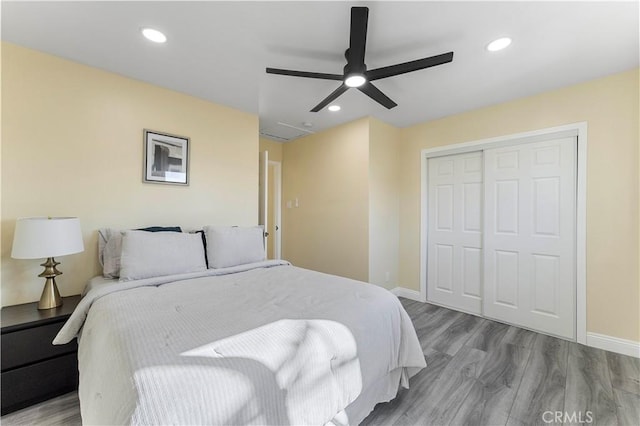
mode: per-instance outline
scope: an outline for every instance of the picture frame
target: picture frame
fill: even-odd
[[[189,186],[189,145],[190,139],[186,137],[174,135],[167,133],[144,129],[143,146],[144,146],[143,159],[143,183],[154,183]]]

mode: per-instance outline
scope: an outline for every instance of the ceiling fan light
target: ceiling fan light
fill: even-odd
[[[167,37],[161,32],[157,30],[150,28],[142,28],[141,31],[144,37],[151,41],[158,43],[164,43],[167,41]]]
[[[363,85],[366,81],[366,78],[362,75],[358,74],[354,74],[347,77],[344,82],[348,87],[359,87]]]
[[[487,50],[493,52],[501,50],[509,46],[512,42],[511,38],[507,37],[503,37],[498,39],[497,39],[488,44],[486,48]]]

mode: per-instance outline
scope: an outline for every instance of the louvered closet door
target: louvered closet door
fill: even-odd
[[[483,308],[485,316],[570,339],[575,338],[575,227],[577,138],[564,138],[549,141],[485,150],[484,177],[485,184],[484,257],[484,281]]]
[[[428,159],[428,257],[427,288],[428,300],[468,312],[481,314],[482,245],[482,152],[471,153],[432,158]]]

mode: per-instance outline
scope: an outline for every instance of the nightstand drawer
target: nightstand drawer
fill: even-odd
[[[9,333],[2,334],[1,339],[1,369],[3,371],[63,354],[77,351],[77,344],[76,339],[67,345],[52,345],[52,341],[65,322],[61,321],[38,327],[25,329]]]
[[[71,353],[39,363],[1,373],[1,411],[2,415],[77,389],[78,382],[77,353]]]

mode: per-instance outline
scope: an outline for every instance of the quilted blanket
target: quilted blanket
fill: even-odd
[[[83,423],[90,424],[245,424],[278,425],[325,424],[343,415],[343,422],[356,422],[362,419],[344,419],[345,410],[364,391],[394,371],[402,384],[408,387],[408,378],[425,366],[424,357],[411,321],[396,297],[386,290],[373,285],[295,267],[285,262],[274,261],[223,270],[211,270],[202,273],[127,282],[112,282],[91,288],[53,343],[61,344],[79,335],[80,400]]]

